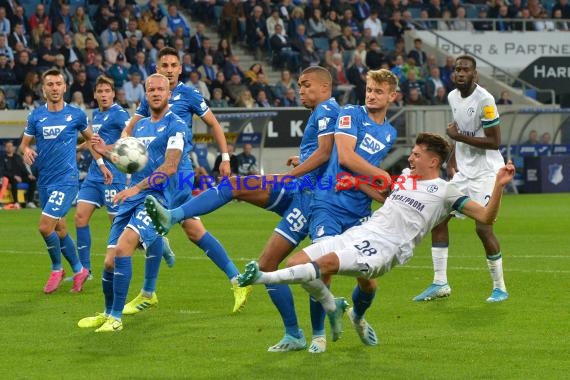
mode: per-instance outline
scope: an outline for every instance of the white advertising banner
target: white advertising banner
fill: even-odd
[[[439,38],[430,32],[422,31],[416,31],[417,37],[421,38],[425,43],[433,46],[454,56],[470,53],[492,63],[493,65],[515,74],[523,69],[535,60],[543,56],[570,56],[570,34],[566,32],[476,32],[450,31],[442,31],[436,32],[445,38]],[[478,67],[489,67],[485,62],[478,61]]]

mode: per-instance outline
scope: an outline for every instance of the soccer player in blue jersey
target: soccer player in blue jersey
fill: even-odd
[[[114,202],[120,203],[119,210],[113,221],[109,239],[102,284],[105,301],[105,312],[92,317],[83,318],[78,323],[79,327],[88,328],[97,328],[96,332],[112,332],[122,330],[123,326],[121,318],[132,274],[132,256],[139,243],[145,248],[149,256],[157,256],[161,259],[163,248],[163,240],[156,232],[144,208],[144,197],[151,194],[165,202],[169,191],[167,187],[150,186],[149,178],[153,173],[160,172],[168,176],[174,175],[189,162],[190,145],[186,137],[187,129],[185,122],[168,109],[168,101],[170,93],[168,79],[160,74],[153,74],[146,80],[146,97],[151,113],[151,117],[140,120],[133,131],[133,136],[147,145],[149,160],[144,169],[132,175],[131,186],[115,195]],[[108,157],[111,146],[105,145],[100,137],[96,136],[91,140],[97,152]],[[152,182],[158,185],[163,179],[154,177]]]
[[[288,164],[295,166],[287,175],[291,178],[298,178],[294,183],[287,183],[270,176],[253,176],[225,179],[219,186],[208,190],[176,209],[164,210],[153,198],[147,198],[147,210],[160,233],[166,233],[172,225],[180,220],[209,213],[228,203],[233,199],[241,200],[277,213],[283,217],[262,252],[259,261],[261,267],[268,271],[276,270],[285,257],[307,236],[313,191],[318,186],[331,153],[333,144],[333,133],[339,110],[339,106],[332,96],[332,79],[329,72],[321,67],[309,67],[303,71],[299,78],[300,98],[303,105],[313,111],[306,125],[300,147],[300,155],[289,157]],[[301,350],[306,347],[306,340],[298,325],[292,294],[287,285],[267,285],[268,294],[279,311],[285,327],[285,335],[279,342],[269,348],[269,352],[281,352]]]
[[[339,235],[349,228],[360,224],[371,215],[371,198],[358,188],[353,188],[337,193],[333,182],[344,176],[359,176],[363,182],[375,182],[380,179],[382,186],[388,186],[390,179],[388,173],[378,167],[396,140],[397,132],[386,119],[386,113],[389,105],[395,99],[398,82],[397,77],[388,70],[381,69],[367,72],[365,106],[348,105],[342,108],[337,119],[334,136],[335,146],[323,177],[323,186],[315,194],[310,223],[310,233],[315,241]],[[362,318],[365,311],[371,303],[375,293],[376,285],[375,280],[358,279],[358,283],[353,292],[354,315],[350,310],[349,316],[354,316],[358,323],[366,323]],[[325,312],[320,303],[311,297],[311,317],[314,333],[310,349],[314,353],[323,353],[326,349],[326,341],[324,327]],[[374,331],[370,330],[363,340],[364,344],[373,345],[377,344]],[[328,276],[322,276],[326,284],[329,280]]]
[[[96,209],[105,205],[111,223],[118,210],[118,205],[113,203],[113,198],[117,193],[126,188],[126,176],[110,163],[105,165],[106,169],[101,167],[104,163],[103,159],[99,157],[98,161],[93,161],[79,191],[75,219],[77,238],[77,248],[80,260],[83,266],[91,271],[90,253],[91,247],[91,236],[88,222]],[[130,116],[125,110],[114,102],[115,92],[113,79],[103,76],[99,76],[96,81],[94,96],[100,109],[93,111],[92,130],[101,137],[106,144],[113,144],[118,139],[129,120]],[[167,240],[165,239],[163,257],[171,267],[174,263],[174,255],[171,251]]]
[[[118,205],[113,203],[113,197],[126,187],[126,176],[110,163],[105,164],[103,158],[99,158],[90,165],[88,173],[79,190],[75,219],[75,223],[77,235],[77,248],[80,260],[84,267],[91,270],[90,254],[91,246],[91,237],[89,225],[89,221],[96,208],[105,206],[111,222],[118,209]],[[96,81],[94,95],[99,108],[93,112],[92,129],[107,144],[113,144],[120,136],[130,117],[128,113],[114,102],[115,93],[113,80],[104,76],[99,76]]]
[[[220,175],[225,176],[230,176],[229,156],[225,136],[221,126],[201,95],[196,89],[178,81],[182,68],[177,49],[167,47],[160,50],[157,59],[157,72],[165,76],[169,79],[171,94],[169,101],[171,111],[184,120],[187,126],[186,138],[191,145],[192,141],[192,115],[198,115],[210,129],[222,154],[222,162],[220,166]],[[234,295],[234,303],[233,312],[239,312],[244,307],[251,288],[240,288],[235,281],[239,271],[219,241],[206,230],[200,219],[196,218],[191,218],[182,221],[181,226],[190,240],[204,251],[209,258],[224,272],[232,284],[232,288]],[[156,280],[159,271],[160,257],[149,257],[145,263],[145,280],[140,294],[125,306],[124,314],[134,314],[156,304],[158,300],[156,294]],[[130,135],[136,122],[149,114],[148,104],[144,98],[122,135]],[[167,206],[172,207],[177,207],[192,196],[178,193]],[[176,193],[176,184],[171,180],[170,186]],[[192,167],[190,162],[184,169],[189,171]]]
[[[39,174],[38,187],[42,213],[39,224],[39,231],[45,241],[52,264],[52,270],[44,289],[45,294],[52,293],[58,289],[65,274],[62,266],[61,255],[65,257],[74,272],[72,292],[80,292],[89,274],[88,269],[83,267],[78,257],[75,245],[68,233],[65,218],[78,192],[78,173],[75,150],[78,131],[88,140],[93,135],[88,125],[87,116],[83,111],[64,102],[66,86],[62,72],[51,68],[42,75],[42,88],[47,103],[30,113],[20,148],[26,164],[35,166]],[[37,152],[29,146],[35,137]]]

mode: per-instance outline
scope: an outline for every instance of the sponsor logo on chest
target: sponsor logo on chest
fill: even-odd
[[[68,125],[57,125],[55,126],[46,126],[42,127],[43,138],[47,140],[49,139],[53,139],[57,138],[60,134],[67,126]]]
[[[366,133],[359,147],[366,152],[370,154],[374,154],[384,149],[385,145],[370,134]]]

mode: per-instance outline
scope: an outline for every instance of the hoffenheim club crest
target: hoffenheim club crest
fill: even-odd
[[[548,166],[548,181],[554,185],[558,185],[562,182],[564,178],[562,173],[563,167],[563,165],[559,164],[551,164],[549,165]]]

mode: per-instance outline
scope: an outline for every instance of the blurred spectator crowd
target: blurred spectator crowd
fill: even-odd
[[[452,89],[453,60],[450,56],[443,64],[424,52],[421,40],[415,39],[413,49],[406,51],[402,37],[406,30],[416,29],[501,31],[524,30],[546,30],[567,31],[570,8],[568,0],[546,3],[535,0],[471,0],[465,3],[460,0],[184,0],[174,2],[121,0],[56,0],[46,1],[0,0],[0,109],[33,109],[43,102],[39,76],[47,69],[57,67],[64,73],[68,86],[67,101],[82,108],[96,107],[92,86],[99,75],[106,74],[115,80],[117,103],[126,108],[136,107],[144,95],[143,81],[155,71],[157,53],[163,46],[172,46],[179,50],[182,67],[181,80],[196,87],[213,107],[251,107],[299,106],[297,77],[306,66],[319,65],[328,68],[333,77],[334,95],[341,103],[364,104],[366,72],[380,68],[391,69],[400,79],[398,105],[446,104],[448,92]],[[256,62],[248,68],[240,66],[240,56],[231,51],[237,46],[244,48],[255,57]],[[269,83],[265,65],[281,71],[281,78],[275,83]],[[207,37],[205,24],[217,33],[216,42]],[[196,23],[189,23],[190,14]]]

